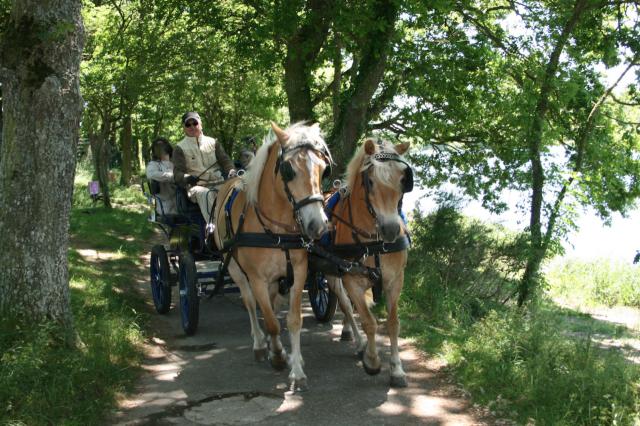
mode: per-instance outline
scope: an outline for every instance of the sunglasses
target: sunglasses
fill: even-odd
[[[196,127],[198,126],[198,122],[194,121],[190,121],[184,124],[184,126],[185,128]]]

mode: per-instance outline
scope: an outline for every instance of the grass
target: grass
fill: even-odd
[[[90,208],[78,207],[80,201],[72,211],[70,228],[71,242],[69,257],[71,303],[76,329],[84,347],[71,349],[58,338],[60,331],[50,324],[22,326],[3,318],[0,324],[0,424],[25,425],[54,424],[80,425],[104,423],[105,415],[112,409],[119,394],[130,389],[138,374],[146,316],[144,303],[131,288],[140,267],[138,258],[143,248],[143,242],[151,233],[143,213],[118,209]],[[81,248],[89,248],[112,254],[107,259],[97,261],[81,256]],[[133,199],[138,195],[120,189],[124,195]],[[77,187],[87,188],[80,183]]]
[[[623,306],[640,307],[640,265],[633,265],[621,262],[614,262],[607,259],[601,259],[594,261],[567,260],[561,259],[551,263],[546,274],[549,295],[555,299],[571,300],[573,304],[592,307],[597,306]]]

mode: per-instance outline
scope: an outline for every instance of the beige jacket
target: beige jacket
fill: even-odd
[[[174,170],[174,174],[175,182],[181,186],[186,186],[185,181],[186,177],[190,175],[197,176],[202,175],[197,185],[206,186],[210,186],[218,184],[224,180],[223,173],[226,174],[233,168],[233,164],[221,145],[213,138],[202,135],[198,139],[186,136],[179,142],[173,154]]]

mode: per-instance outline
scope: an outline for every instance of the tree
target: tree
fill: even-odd
[[[82,105],[78,81],[79,66],[83,43],[83,26],[81,16],[81,2],[76,0],[59,0],[45,3],[31,0],[15,0],[2,38],[1,51],[1,73],[3,93],[3,138],[0,159],[0,232],[3,236],[0,241],[0,311],[2,316],[13,317],[31,322],[52,321],[62,324],[68,330],[72,330],[72,315],[70,310],[67,259],[69,218],[75,170],[75,156]]]
[[[612,103],[615,84],[607,87],[596,67],[600,64],[610,67],[626,61],[625,73],[638,64],[638,5],[633,2],[610,3],[602,1],[577,0],[558,4],[532,0],[526,3],[459,2],[451,10],[453,26],[459,37],[447,37],[452,41],[460,38],[464,43],[443,42],[461,59],[452,61],[453,68],[466,69],[483,77],[481,82],[448,72],[447,86],[430,86],[431,98],[422,104],[412,103],[399,118],[403,121],[397,128],[400,133],[411,133],[430,141],[435,148],[424,155],[430,182],[450,181],[462,187],[474,198],[482,198],[485,205],[497,211],[507,208],[499,193],[505,189],[530,192],[526,210],[529,216],[529,257],[518,291],[518,304],[523,305],[536,290],[541,262],[558,247],[559,240],[571,227],[575,207],[591,205],[605,218],[613,211],[626,212],[640,194],[638,151],[638,138],[625,123],[626,111]],[[521,24],[519,31],[511,33],[506,27],[506,17]],[[467,67],[473,57],[484,59],[484,65]],[[408,94],[428,93],[423,83]],[[460,100],[465,107],[466,115],[454,113]]]

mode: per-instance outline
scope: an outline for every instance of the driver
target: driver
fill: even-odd
[[[173,153],[174,173],[175,182],[186,189],[190,200],[197,203],[207,224],[207,233],[212,232],[212,211],[217,192],[217,186],[224,181],[224,176],[233,177],[236,173],[231,160],[220,143],[214,139],[203,134],[201,118],[197,112],[187,112],[182,117],[182,123],[185,136],[177,145]]]

